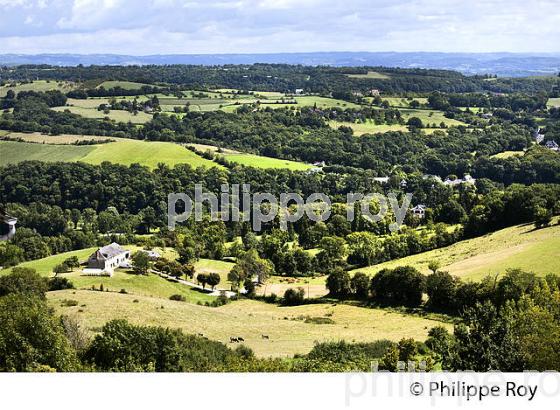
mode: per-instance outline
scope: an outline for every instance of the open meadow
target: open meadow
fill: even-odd
[[[429,273],[428,265],[430,261],[436,260],[441,263],[441,269],[459,277],[463,279],[480,280],[485,276],[504,272],[509,268],[519,268],[542,276],[551,273],[560,274],[560,225],[556,225],[541,229],[535,230],[533,224],[523,224],[501,230],[479,237],[458,242],[450,246],[355,270],[373,275],[382,269],[408,265],[415,267],[425,274]]]
[[[36,80],[36,81],[24,83],[19,82],[14,85],[10,84],[7,84],[3,86],[0,86],[0,98],[5,97],[8,91],[11,90],[15,92],[16,94],[22,91],[33,91],[40,92],[53,91],[57,90],[65,93],[70,91],[75,88],[75,84],[70,82],[58,81]]]
[[[3,154],[0,158],[0,165],[11,164],[27,160],[36,160],[48,162],[60,161],[69,162],[74,162],[78,161],[93,164],[99,164],[105,161],[127,165],[138,163],[153,169],[160,162],[172,167],[178,164],[188,164],[195,168],[200,166],[205,167],[222,167],[218,164],[202,157],[180,145],[168,142],[158,142],[102,137],[95,137],[99,139],[111,139],[116,141],[94,145],[60,145],[67,141],[72,142],[91,138],[87,136],[71,136],[67,135],[54,137],[37,134],[29,134],[25,137],[16,132],[13,138],[21,138],[31,142],[0,141],[0,148]],[[54,144],[43,143],[49,141],[52,137]]]
[[[103,119],[108,118],[116,122],[130,122],[134,124],[143,124],[151,120],[153,117],[152,115],[141,111],[136,114],[123,110],[110,110],[107,114],[95,108],[87,108],[76,106],[67,106],[53,107],[53,110],[61,112],[68,111],[86,118],[99,119]]]
[[[188,333],[201,333],[211,339],[228,343],[230,336],[243,337],[247,346],[254,350],[256,355],[262,357],[289,357],[298,353],[303,354],[311,350],[315,342],[345,340],[349,342],[362,342],[386,339],[397,341],[404,337],[413,337],[418,340],[426,339],[428,329],[442,324],[451,329],[451,325],[418,316],[380,309],[373,309],[342,304],[322,303],[290,307],[282,307],[257,301],[245,300],[232,302],[220,307],[209,307],[152,297],[86,290],[66,290],[47,293],[49,302],[60,314],[75,315],[93,333],[110,319],[124,318],[135,324],[154,325],[181,329]],[[313,324],[313,318],[329,318],[332,324]],[[68,306],[67,300],[77,301],[77,306]],[[264,339],[261,335],[266,335],[270,339]]]
[[[230,162],[251,167],[267,169],[271,168],[278,169],[288,169],[294,171],[304,171],[310,169],[311,165],[300,162],[269,157],[246,153],[241,152],[229,149],[220,149],[216,146],[201,144],[187,144],[202,154],[203,153],[208,151]]]

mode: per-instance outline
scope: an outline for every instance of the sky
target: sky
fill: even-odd
[[[283,52],[346,51],[365,51],[514,52],[560,52],[560,0],[261,0],[0,0],[0,53],[33,54],[41,53],[114,54],[140,55],[161,54],[272,53]]]

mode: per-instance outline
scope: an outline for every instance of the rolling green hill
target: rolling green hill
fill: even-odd
[[[203,158],[191,151],[176,144],[165,142],[152,142],[127,139],[117,139],[116,142],[85,146],[44,144],[9,141],[0,141],[0,165],[17,163],[26,160],[36,160],[50,162],[57,161],[74,162],[79,161],[92,164],[99,164],[105,161],[127,165],[138,163],[153,169],[159,162],[171,166],[179,164],[189,164],[194,167],[221,167],[214,162]]]
[[[552,273],[560,274],[560,225],[551,226],[547,228],[535,230],[533,224],[523,224],[501,230],[484,236],[462,241],[450,246],[356,270],[371,274],[375,273],[384,268],[393,268],[399,266],[410,265],[417,268],[424,273],[429,274],[428,263],[435,259],[441,263],[441,269],[465,279],[478,280],[489,274],[503,273],[507,268],[518,268],[541,275]]]

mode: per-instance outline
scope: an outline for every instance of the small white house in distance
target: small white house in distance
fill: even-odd
[[[547,148],[554,151],[559,151],[560,147],[554,140],[548,140],[550,141],[546,141],[545,146]]]
[[[305,89],[301,89],[297,88],[299,89],[295,89],[295,94],[298,95],[299,95],[303,94],[304,90]]]
[[[411,209],[411,213],[412,212],[414,217],[421,219],[422,219],[426,216],[425,215],[426,206],[422,204],[419,204],[417,205]]]
[[[387,184],[389,181],[389,177],[374,177],[373,180],[378,183],[383,184]]]
[[[159,252],[152,250],[142,250],[142,252],[146,253],[150,259],[151,260],[155,260],[161,258],[161,256]]]
[[[15,234],[16,230],[15,226],[17,222],[17,218],[11,216],[5,213],[4,209],[0,207],[0,241],[5,241],[11,239]]]
[[[114,269],[120,266],[126,267],[129,266],[130,251],[123,249],[118,243],[111,243],[110,245],[100,248],[89,257],[87,263],[87,267],[82,271],[84,275],[93,276],[112,276]]]

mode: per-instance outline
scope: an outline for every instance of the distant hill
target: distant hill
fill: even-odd
[[[411,68],[430,68],[454,70],[467,74],[495,74],[506,77],[554,75],[560,71],[560,53],[539,54],[493,53],[444,53],[422,52],[312,52],[308,53],[235,54],[200,54],[136,56],[105,54],[82,55],[78,54],[41,54],[37,55],[9,54],[0,55],[0,64],[7,65],[34,64],[45,64],[65,66],[86,65],[116,65],[181,64],[214,65],[235,64],[272,63],[341,66],[377,66]]]

